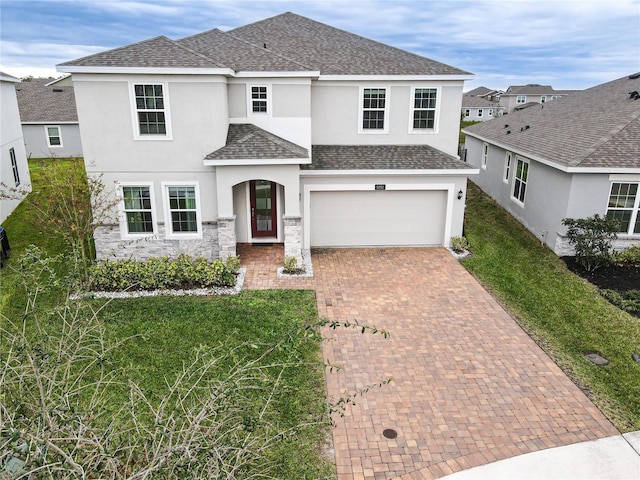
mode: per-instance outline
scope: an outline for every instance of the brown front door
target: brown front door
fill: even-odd
[[[277,237],[276,183],[264,180],[255,180],[250,182],[251,223],[252,227],[252,237]]]

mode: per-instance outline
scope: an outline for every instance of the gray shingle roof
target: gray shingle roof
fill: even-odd
[[[464,130],[469,134],[531,156],[538,157],[565,167],[640,168],[640,99],[631,99],[630,92],[640,90],[640,78],[633,79],[627,76],[610,82],[577,92],[557,100],[512,113],[504,117],[468,127]]]
[[[217,62],[228,66],[236,71],[307,71],[312,69],[281,56],[261,46],[253,45],[230,34],[225,33],[218,29],[215,29],[179,40],[178,43],[190,49],[213,59]]]
[[[383,169],[396,170],[410,170],[445,169],[458,170],[473,169],[470,165],[427,145],[313,145],[312,150],[312,163],[300,166],[302,170],[379,170]]]
[[[136,67],[159,68],[221,68],[226,66],[217,63],[211,59],[180,44],[164,36],[159,36],[154,38],[104,52],[60,64],[62,66],[107,67]]]
[[[272,159],[296,159],[305,160],[309,158],[308,150],[251,124],[231,124],[228,131],[226,145],[219,149],[207,155],[205,159],[209,160]]]
[[[295,14],[289,12],[232,30],[228,33],[257,45],[266,45],[270,49],[286,57],[312,67],[325,75],[457,75],[469,73],[454,67],[329,26]]]
[[[509,86],[503,95],[507,96],[520,95],[565,95],[576,92],[578,90],[556,90],[551,86],[547,85],[531,84],[521,86]]]
[[[478,96],[464,95],[462,98],[462,107],[465,108],[473,107],[478,108],[498,108],[499,106],[498,102],[492,102],[483,98]]]
[[[77,122],[78,118],[76,108],[74,89],[72,86],[61,86],[57,85],[45,86],[53,80],[51,79],[35,78],[28,81],[23,81],[16,85],[16,92],[21,121],[22,123],[37,122]]]
[[[180,40],[176,42],[163,36],[64,63],[59,66],[94,67],[218,68],[227,67],[239,71],[318,71],[326,75],[468,75],[469,73],[451,66],[335,28],[292,13],[285,13],[280,15],[229,31],[212,30]]]

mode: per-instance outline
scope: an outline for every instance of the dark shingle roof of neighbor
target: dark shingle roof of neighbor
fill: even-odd
[[[23,81],[16,85],[16,92],[21,122],[25,123],[34,122],[77,122],[78,118],[75,101],[74,89],[72,86],[46,85],[54,79],[34,78],[28,81]]]
[[[621,168],[640,168],[640,99],[633,99],[629,92],[640,92],[640,77],[631,75],[578,92],[547,103],[525,109],[487,122],[476,124],[465,129],[468,134],[523,154],[543,159],[565,167]]]
[[[228,131],[226,145],[219,149],[207,155],[204,159],[211,160],[269,159],[298,159],[305,160],[309,158],[308,150],[251,124],[231,124]]]
[[[565,95],[576,92],[578,90],[556,90],[551,86],[547,85],[531,84],[520,86],[509,86],[503,95],[507,96],[512,95]]]
[[[500,105],[496,102],[492,102],[481,97],[468,95],[463,95],[462,100],[462,107],[465,108],[473,107],[476,108],[498,108]]]
[[[226,32],[214,30],[175,41],[162,36],[64,63],[60,66],[113,67],[215,68],[226,67],[246,71],[317,71],[325,75],[466,75],[470,73],[451,66],[335,28],[289,12]]]
[[[399,169],[406,170],[416,170],[441,169],[462,170],[475,168],[470,165],[427,145],[313,145],[312,150],[312,164],[302,165],[301,170],[377,170],[384,169],[395,170]]]

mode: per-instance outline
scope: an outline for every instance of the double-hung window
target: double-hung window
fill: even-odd
[[[640,233],[640,219],[638,215],[640,196],[638,193],[638,183],[616,183],[612,183],[606,215],[609,218],[614,218],[620,222],[619,233],[636,234]]]
[[[9,151],[10,160],[14,179],[15,187],[18,187],[20,184],[19,170],[18,169],[17,161],[14,148],[10,148]]]
[[[526,96],[524,95],[518,95],[516,99],[516,104],[522,104],[526,103]]]
[[[134,89],[136,118],[138,127],[138,138],[148,137],[167,136],[169,135],[166,93],[163,84],[134,84]]]
[[[378,131],[386,132],[387,128],[385,120],[387,104],[387,88],[364,88],[362,96],[362,121],[361,126],[363,131],[373,132]]]
[[[527,184],[528,178],[529,162],[522,158],[516,156],[516,166],[514,178],[513,193],[512,198],[518,202],[524,204]]]
[[[254,113],[268,113],[268,90],[267,86],[251,86],[251,111]]]
[[[45,129],[48,147],[52,147],[54,148],[63,146],[62,143],[61,131],[59,126],[45,126]]]
[[[414,91],[413,114],[413,130],[435,129],[437,90],[433,88],[416,88]]]
[[[155,233],[154,215],[152,205],[153,197],[150,185],[122,185],[122,201],[124,218],[126,225],[126,233],[130,235],[143,235]]]
[[[199,195],[197,185],[191,184],[178,185],[166,184],[165,187],[166,208],[167,218],[167,234],[176,237],[182,237],[188,235],[200,235],[199,212]]]

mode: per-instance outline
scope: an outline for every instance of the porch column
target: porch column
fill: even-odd
[[[236,248],[235,219],[235,215],[227,217],[217,217],[218,232],[219,254],[220,258],[224,261],[229,257],[236,257]]]
[[[297,259],[298,266],[302,268],[302,217],[299,215],[283,215],[284,233],[284,252],[285,258],[293,256]]]

